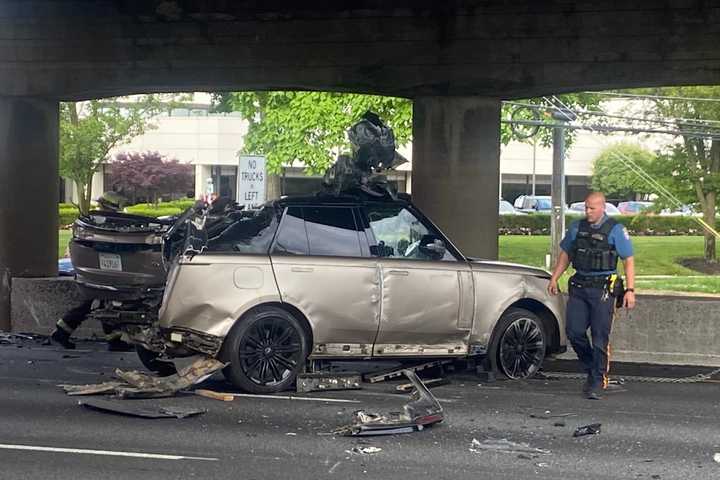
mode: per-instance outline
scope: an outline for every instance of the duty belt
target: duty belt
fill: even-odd
[[[606,288],[608,284],[609,275],[585,276],[575,274],[570,279],[570,283],[574,286],[581,288]]]

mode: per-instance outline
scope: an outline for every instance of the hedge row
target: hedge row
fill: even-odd
[[[190,199],[183,199],[170,202],[159,203],[157,206],[153,204],[139,204],[128,207],[124,210],[128,213],[139,215],[144,215],[154,217],[177,215],[194,204],[196,200]],[[59,222],[60,227],[64,228],[72,224],[78,217],[78,210],[74,205],[65,203],[58,204]]]
[[[612,218],[625,225],[631,235],[642,236],[663,235],[701,235],[703,229],[694,217],[679,217],[661,216],[633,215],[635,216],[616,216]],[[529,215],[501,215],[499,221],[499,235],[550,235],[550,215],[536,214]],[[581,217],[576,215],[566,215],[566,226]]]

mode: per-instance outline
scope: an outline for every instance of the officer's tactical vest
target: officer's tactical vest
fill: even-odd
[[[570,257],[574,268],[581,271],[590,272],[613,271],[617,269],[618,254],[614,246],[609,244],[609,236],[611,231],[617,222],[611,218],[607,218],[600,228],[592,228],[589,222],[585,219],[580,221],[577,235],[572,247]]]

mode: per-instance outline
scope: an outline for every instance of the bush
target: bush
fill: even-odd
[[[692,217],[670,217],[639,215],[633,216],[615,216],[614,219],[625,226],[630,234],[638,236],[657,235],[702,235],[702,229],[698,222]],[[499,221],[499,235],[550,235],[550,215],[540,214],[531,214],[529,215],[501,215]],[[566,226],[583,217],[576,215],[566,215]]]
[[[158,203],[157,205],[148,203],[139,204],[124,208],[125,212],[137,215],[141,215],[153,217],[176,215],[181,213],[195,203],[195,200],[191,199],[185,199],[167,202]]]
[[[59,224],[60,228],[64,228],[71,224],[76,220],[79,215],[78,210],[74,205],[65,203],[60,203],[58,208],[59,220]]]

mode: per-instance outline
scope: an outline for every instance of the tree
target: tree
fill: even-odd
[[[110,166],[110,186],[113,190],[122,192],[125,196],[129,196],[134,204],[138,196],[142,196],[157,204],[159,196],[164,194],[185,193],[194,187],[193,165],[180,163],[177,159],[168,159],[157,152],[146,152],[144,153],[121,153],[116,155]]]
[[[399,146],[409,143],[412,137],[412,100],[403,98],[327,92],[242,92],[238,93],[218,93],[213,95],[215,111],[239,111],[250,123],[242,152],[266,155],[270,172],[278,172],[282,166],[297,160],[303,163],[311,173],[322,173],[333,163],[339,152],[350,149],[345,134],[348,127],[369,109],[375,112],[393,129]],[[542,144],[550,144],[552,136],[551,130],[546,128],[531,129],[538,134],[527,139],[525,132],[503,124],[501,128],[501,139],[504,144],[512,140],[537,141]],[[548,100],[543,98],[527,101],[538,105],[538,109],[518,109],[514,106],[504,107],[503,118],[509,118],[514,115],[521,119],[543,118],[532,112],[543,112],[548,106]],[[582,108],[597,105],[599,99],[597,95],[583,93],[558,96],[563,103],[571,108]]]
[[[150,118],[165,109],[173,107],[168,103],[162,103],[161,98],[155,95],[138,96],[132,101],[123,102],[118,99],[109,99],[61,103],[60,112],[60,171],[61,175],[74,181],[77,189],[78,199],[77,207],[82,215],[88,212],[92,195],[92,177],[107,160],[109,152],[116,146],[126,143],[134,137],[142,134],[149,128],[155,127],[150,123]]]
[[[635,144],[626,142],[619,142],[604,149],[593,161],[593,170],[591,184],[593,189],[604,192],[608,197],[627,199],[633,198],[637,194],[652,194],[655,190],[645,181],[636,175],[634,170],[629,163],[630,161],[647,172],[655,159],[654,153]]]
[[[303,163],[311,173],[322,173],[333,163],[339,152],[349,149],[346,133],[347,128],[368,110],[374,111],[393,129],[398,146],[409,143],[412,129],[412,105],[410,100],[402,98],[328,92],[233,92],[230,103],[235,111],[239,111],[250,124],[242,152],[261,154],[266,157],[269,172],[278,173],[283,166],[297,160]]]
[[[716,215],[720,190],[720,130],[716,122],[720,121],[720,86],[692,86],[688,87],[669,87],[641,90],[641,93],[653,96],[647,104],[646,114],[662,117],[673,122],[680,133],[678,142],[667,149],[660,156],[654,170],[655,175],[662,179],[662,183],[682,202],[689,201],[697,202],[702,209],[705,226],[705,236],[704,257],[706,261],[716,261]]]

